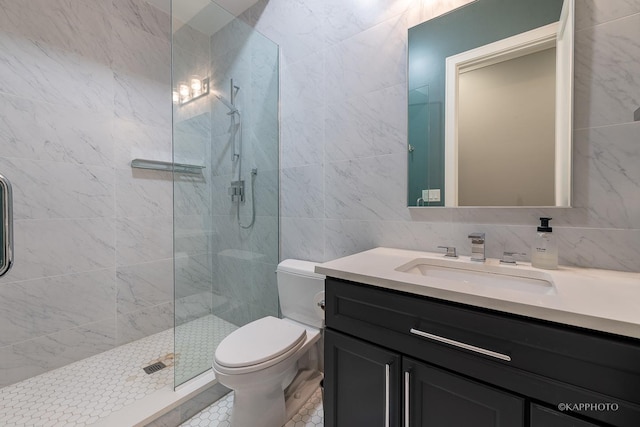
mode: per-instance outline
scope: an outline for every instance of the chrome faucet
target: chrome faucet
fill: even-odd
[[[458,258],[457,252],[455,247],[445,246],[438,246],[438,248],[447,250],[446,251],[446,254],[443,256],[453,258]]]
[[[485,233],[476,232],[469,234],[468,238],[471,239],[471,261],[481,262],[485,262],[486,259],[485,254]]]

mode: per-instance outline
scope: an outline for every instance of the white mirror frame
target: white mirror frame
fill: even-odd
[[[566,207],[571,206],[571,162],[573,127],[573,102],[574,0],[565,0],[559,22],[554,23],[446,58],[446,89],[445,134],[445,207],[458,207],[458,78],[460,70],[468,70],[497,63],[556,46],[556,88],[555,173],[555,206]]]

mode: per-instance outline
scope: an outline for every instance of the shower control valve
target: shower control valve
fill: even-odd
[[[244,202],[244,180],[240,180],[238,181],[231,181],[231,185],[228,189],[228,194],[231,196],[232,202]]]

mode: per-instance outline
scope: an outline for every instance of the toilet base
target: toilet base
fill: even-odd
[[[308,401],[318,388],[323,377],[322,373],[316,370],[307,369],[299,371],[297,375],[290,385],[285,389],[284,394],[285,398],[286,420],[290,420],[302,407]]]
[[[285,402],[283,390],[281,384],[274,387],[257,387],[250,390],[234,390],[234,400],[231,417],[231,427],[281,427],[287,422],[286,415]]]

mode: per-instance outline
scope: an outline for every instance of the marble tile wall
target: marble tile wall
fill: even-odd
[[[551,216],[559,240],[560,262],[564,264],[640,272],[640,143],[640,122],[633,122],[633,113],[640,105],[640,1],[576,0],[574,191],[573,209],[531,209],[451,208],[407,209],[406,204],[406,49],[408,28],[464,4],[470,0],[374,0],[366,2],[355,0],[263,0],[242,16],[246,21],[280,45],[282,69],[281,84],[282,141],[281,146],[281,258],[297,258],[324,261],[377,246],[388,246],[435,251],[438,245],[455,245],[464,254],[471,252],[466,236],[469,231],[486,231],[489,257],[499,257],[505,249],[530,253],[538,216]]]
[[[171,156],[170,23],[168,15],[140,0],[38,0],[23,2],[0,0],[0,172],[12,180],[14,191],[15,238],[15,266],[0,282],[0,387],[173,326],[172,233],[172,180],[167,173],[130,169],[131,158]]]

